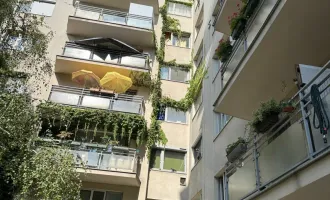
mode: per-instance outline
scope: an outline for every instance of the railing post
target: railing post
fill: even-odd
[[[311,131],[309,121],[307,118],[308,117],[305,109],[307,109],[308,108],[304,108],[304,104],[305,105],[303,101],[304,94],[302,92],[304,91],[300,92],[299,93],[299,99],[302,115],[303,122],[306,136],[307,143],[308,147],[308,151],[309,155],[307,156],[311,157],[314,152],[314,148],[311,136]]]
[[[103,13],[104,9],[102,7],[99,17],[100,18],[97,20],[102,21],[104,20],[100,20],[103,18]]]
[[[259,160],[258,161],[259,153],[257,148],[257,144],[256,140],[257,142],[256,136],[254,136],[253,145],[254,143],[253,151],[253,155],[254,159],[253,159],[255,163],[255,167],[256,183],[256,188],[257,186],[258,190],[261,185],[260,175]]]
[[[128,25],[128,21],[129,13],[127,13],[125,19],[125,24]]]
[[[76,16],[77,10],[79,7],[80,2],[78,1],[76,1],[75,4],[75,9],[74,16]]]

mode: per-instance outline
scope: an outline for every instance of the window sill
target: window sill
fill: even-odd
[[[194,170],[196,166],[200,163],[203,158],[202,156],[194,165],[191,170],[192,172]]]
[[[215,141],[218,137],[223,131],[229,123],[233,118],[234,117],[230,117],[230,118],[226,124],[224,126],[214,138],[213,141],[214,143]]]
[[[153,171],[161,172],[174,174],[186,175],[186,172],[177,172],[176,170],[176,172],[169,170],[163,170],[155,168],[151,168],[152,172]]]
[[[192,16],[188,16],[177,14],[173,14],[169,12],[168,11],[168,15],[176,16],[188,18],[192,18]]]
[[[169,44],[166,44],[166,46],[175,47],[185,49],[189,49],[190,51],[191,47],[185,47],[177,46]]]
[[[189,124],[187,123],[179,122],[175,122],[163,120],[158,120],[160,121],[173,124],[187,125]]]
[[[163,81],[175,82],[178,83],[189,84],[189,81],[180,81],[172,80],[164,79],[160,79]]]

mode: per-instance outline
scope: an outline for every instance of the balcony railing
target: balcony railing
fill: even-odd
[[[81,167],[83,166],[89,169],[101,170],[110,171],[116,171],[120,170],[121,171],[136,172],[137,164],[136,149],[127,148],[121,147],[111,147],[113,148],[105,151],[104,150],[100,150],[80,149],[72,149],[71,152],[73,153],[74,157],[77,167]]]
[[[144,113],[144,100],[142,96],[122,94],[108,94],[100,92],[95,92],[88,89],[80,88],[65,86],[61,86],[53,85],[51,91],[49,98],[49,101],[66,105],[84,108],[89,108],[102,109],[112,111],[131,113],[143,115]]]
[[[82,59],[95,61],[98,62],[103,62],[115,64],[120,65],[127,66],[149,70],[148,54],[142,54],[127,56],[123,55],[126,53],[116,50],[107,49],[94,47],[92,48],[89,46],[80,44],[76,44],[72,42],[67,42],[63,51],[63,55],[65,56]]]
[[[311,102],[311,96],[310,91],[311,85],[317,85],[319,90],[325,113],[330,117],[330,61],[317,75],[294,96],[291,100],[296,106],[295,113],[283,115],[277,124],[276,124],[266,133],[260,136],[256,136],[249,143],[247,152],[233,163],[227,163],[227,168],[225,174],[226,181],[228,182],[226,194],[228,200],[250,199],[261,193],[264,189],[277,183],[311,163],[315,162],[315,160],[323,154],[330,153],[330,144],[324,142],[324,138],[319,129],[314,127],[313,122],[319,123],[318,119],[314,114],[314,106]],[[325,138],[330,142],[330,132],[328,128]],[[329,124],[329,119],[325,119],[327,120]]]
[[[248,22],[244,33],[242,33],[239,39],[234,42],[233,47],[233,51],[229,60],[224,63],[221,68],[220,72],[217,76],[218,81],[220,81],[219,78],[223,77],[221,81],[224,88],[226,87],[228,82],[236,71],[238,67],[241,63],[247,52],[254,45],[255,41],[261,32],[264,28],[267,22],[272,15],[276,9],[278,5],[281,0],[261,0],[258,8],[256,8],[254,15],[250,18]],[[223,6],[224,1],[220,1],[220,5]]]
[[[129,26],[146,29],[151,30],[153,27],[153,21],[152,17],[149,17],[131,14],[124,12],[97,7],[86,5],[79,2],[78,1],[75,5],[76,9],[74,15],[74,16],[93,20],[104,22],[117,24]]]

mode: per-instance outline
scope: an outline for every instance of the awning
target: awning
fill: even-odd
[[[80,40],[73,41],[74,43],[79,44],[86,45],[91,47],[102,48],[102,52],[97,53],[100,57],[105,59],[105,57],[109,54],[111,55],[111,59],[116,59],[120,57],[130,56],[135,55],[141,54],[143,53],[139,51],[127,44],[119,40],[113,38],[109,38],[95,37],[97,38],[92,38]],[[109,50],[110,51],[105,51],[105,50]]]

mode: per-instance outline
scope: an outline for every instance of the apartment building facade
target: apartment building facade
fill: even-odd
[[[33,14],[44,16],[47,27],[43,28],[45,32],[52,31],[54,36],[49,44],[49,56],[54,67],[49,86],[45,87],[33,95],[37,98],[46,100],[53,106],[63,109],[69,109],[72,114],[77,109],[92,113],[93,119],[83,119],[65,125],[68,132],[74,133],[74,138],[70,138],[71,146],[82,181],[81,197],[85,200],[133,200],[140,199],[161,200],[188,199],[187,186],[190,171],[189,160],[190,150],[188,141],[190,128],[190,113],[176,110],[169,107],[164,109],[157,119],[161,121],[161,127],[165,134],[168,141],[165,146],[158,143],[151,151],[151,157],[149,161],[145,143],[138,145],[138,137],[135,129],[126,124],[126,132],[131,131],[129,136],[123,131],[119,141],[110,141],[116,143],[110,145],[102,139],[110,132],[110,139],[115,137],[114,130],[108,131],[102,127],[107,122],[98,117],[106,112],[111,116],[118,115],[141,122],[145,121],[149,127],[152,122],[151,117],[153,109],[151,101],[151,88],[144,85],[134,84],[127,92],[120,94],[112,93],[108,91],[96,90],[72,81],[72,73],[81,70],[91,71],[101,79],[107,72],[116,72],[133,79],[132,74],[139,76],[150,74],[153,79],[160,73],[162,95],[177,100],[184,99],[192,73],[182,70],[160,65],[156,58],[155,40],[159,45],[163,26],[160,8],[165,4],[165,0],[113,0],[109,1],[101,0],[47,0],[33,2],[27,11]],[[182,37],[169,32],[166,40],[164,61],[169,62],[175,59],[178,64],[189,64],[191,59],[192,39],[192,8],[189,3],[169,2],[167,11],[169,16],[179,21]],[[53,130],[52,141],[60,140],[57,135],[63,127],[57,118],[52,122],[44,122],[51,127],[43,127],[40,135],[46,142],[49,138],[46,130]],[[123,130],[125,125],[119,125],[118,130]],[[84,167],[80,166],[84,161]],[[80,123],[85,120],[85,124]]]
[[[196,110],[191,111],[190,147],[192,151],[190,163],[191,168],[188,187],[189,199],[201,200],[278,199],[294,200],[299,199],[328,199],[329,195],[326,186],[329,182],[329,147],[324,138],[329,138],[329,129],[323,128],[324,137],[320,132],[318,119],[315,115],[316,103],[311,103],[311,85],[318,86],[325,116],[330,115],[329,88],[329,40],[324,38],[329,34],[327,15],[328,1],[320,1],[316,2],[288,0],[261,0],[257,1],[223,0],[205,1],[207,0],[194,1],[193,13],[194,42],[193,55],[195,64],[204,59],[208,74],[204,80],[201,95],[195,103]],[[226,151],[227,146],[237,141],[239,137],[246,138],[251,134],[248,123],[253,119],[253,112],[259,108],[261,102],[265,102],[273,98],[279,102],[286,99],[296,103],[296,108],[293,113],[283,116],[264,134],[252,132],[247,147],[240,150],[238,158],[229,162]],[[245,9],[255,8],[249,17],[240,36],[233,39],[230,24],[230,20],[239,15],[245,2],[249,6]],[[216,54],[220,42],[228,39],[233,48],[228,60],[221,62]]]

